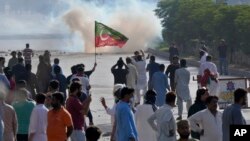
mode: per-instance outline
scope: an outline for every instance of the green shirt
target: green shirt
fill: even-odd
[[[13,103],[13,106],[16,112],[17,117],[18,121],[18,130],[17,134],[28,134],[30,119],[31,114],[34,107],[35,107],[35,103],[34,102],[25,100],[26,101],[20,101]]]

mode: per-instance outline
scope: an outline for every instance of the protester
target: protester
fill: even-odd
[[[65,141],[69,138],[72,133],[73,129],[73,125],[71,116],[69,112],[62,106],[64,98],[62,93],[58,92],[53,94],[52,95],[52,101],[51,106],[54,108],[48,111],[48,118],[47,135],[48,141]]]
[[[176,141],[196,141],[198,140],[189,138],[190,134],[190,129],[189,124],[187,120],[181,120],[177,122],[177,133],[178,131],[180,138]]]
[[[134,89],[129,89],[131,88],[123,87],[121,91],[121,99],[117,104],[115,115],[116,131],[115,133],[116,137],[116,141],[137,141],[138,139],[137,131],[134,119],[134,115],[129,105],[130,99],[133,97]]]
[[[208,52],[207,48],[203,45],[202,46],[200,49],[200,65],[201,65],[206,62],[206,57],[209,55]]]
[[[83,115],[87,115],[87,114],[89,110],[89,106],[91,101],[91,96],[90,96],[82,103],[79,99],[77,95],[80,93],[81,93],[81,84],[78,82],[73,82],[70,86],[70,93],[69,97],[66,102],[66,108],[69,112],[71,115],[73,122],[74,129],[70,138],[71,138],[71,141],[85,141],[85,133],[84,131],[86,127],[84,126],[86,125],[85,120]]]
[[[128,68],[126,64],[124,62],[121,57],[120,57],[116,64],[112,66],[111,71],[114,77],[114,84],[126,84],[126,77],[128,73]],[[125,66],[125,69],[123,69],[123,66]]]
[[[55,66],[59,66],[60,68],[59,64],[60,60],[57,58],[54,59],[54,64],[52,66],[52,72],[51,73],[54,78],[56,75],[54,71]],[[59,73],[62,74],[63,74],[62,68]]]
[[[140,104],[141,99],[141,95],[145,96],[144,95],[147,89],[147,83],[146,66],[146,60],[142,58],[144,57],[142,55],[138,55],[136,60],[135,61],[132,57],[132,62],[136,67],[138,73],[138,77],[136,85],[135,94],[135,106]]]
[[[218,49],[219,57],[219,62],[220,74],[223,75],[228,75],[228,62],[227,58],[228,48],[226,44],[224,39],[221,39],[220,43],[217,49]]]
[[[3,122],[4,126],[5,127],[0,129],[3,131],[3,137],[1,141],[16,141],[17,127],[17,118],[16,113],[13,107],[12,106],[5,103],[5,99],[7,91],[7,89],[2,87],[1,86],[0,93],[0,109],[1,107],[0,114],[0,120]]]
[[[31,114],[29,128],[29,141],[47,141],[47,132],[46,134],[47,126],[47,118],[48,110],[44,105],[46,97],[45,94],[39,93],[41,94],[37,94],[35,98],[36,100],[36,105],[33,110]]]
[[[136,89],[136,84],[138,76],[138,73],[135,66],[132,63],[132,62],[131,58],[127,57],[126,60],[127,65],[128,69],[128,73],[126,77],[127,87],[130,88]],[[136,95],[133,101],[133,105],[136,106],[139,104],[140,104],[140,98],[141,100],[140,93],[137,94],[136,92]]]
[[[17,64],[12,67],[12,71],[14,75],[16,83],[17,82],[20,80],[24,80],[27,81],[27,72],[24,65],[23,60],[23,58],[19,58],[18,60],[18,64]]]
[[[87,128],[86,131],[86,137],[87,141],[98,141],[102,133],[100,129],[98,127],[94,126],[91,126]]]
[[[113,93],[114,99],[114,104],[112,108],[110,108],[106,105],[106,101],[104,97],[101,97],[100,101],[102,105],[105,109],[107,114],[109,114],[111,117],[111,124],[113,128],[115,117],[115,111],[117,103],[119,102],[121,89],[126,86],[122,84],[116,84],[114,87]]]
[[[200,134],[200,141],[222,141],[222,114],[221,112],[217,110],[218,98],[217,96],[210,96],[206,99],[207,109],[198,112],[190,117],[189,118],[190,123],[192,131],[199,132]]]
[[[52,98],[52,94],[58,92],[59,92],[59,82],[56,80],[52,80],[49,82],[48,93],[47,91],[46,96],[45,105],[49,110],[53,108],[51,106]]]
[[[175,105],[175,102],[176,96],[174,92],[169,92],[166,94],[165,103],[162,107],[160,107],[153,115],[152,114],[148,120],[149,124],[150,124],[151,128],[157,132],[157,141],[176,141],[176,125],[175,120],[173,116],[173,112],[172,109]]]
[[[10,83],[8,79],[4,73],[4,68],[5,58],[4,57],[0,57],[0,83],[5,84],[3,85],[7,88],[10,88]]]
[[[50,61],[51,53],[47,50],[46,49],[43,55],[43,58],[45,63],[51,66],[51,59]]]
[[[188,111],[188,117],[189,117],[198,112],[207,108],[206,105],[205,100],[206,102],[206,99],[209,95],[208,90],[205,88],[200,88],[202,89],[198,89],[196,93],[196,98],[194,104],[192,105],[191,106]],[[195,132],[191,130],[191,134],[192,138],[199,139],[200,139],[200,134],[197,132]]]
[[[29,126],[30,122],[30,118],[33,108],[35,107],[35,103],[32,101],[28,101],[28,91],[25,89],[24,88],[20,88],[17,92],[16,97],[17,95],[17,102],[16,100],[13,104],[13,106],[16,112],[18,121],[17,141],[26,141],[28,140]]]
[[[12,68],[12,67],[18,63],[18,59],[16,55],[16,51],[12,51],[11,54],[12,58],[9,59],[8,66],[11,70]]]
[[[199,75],[201,75],[201,80],[200,82],[202,87],[207,87],[209,91],[209,94],[212,95],[216,95],[216,96],[218,95],[219,85],[218,79],[219,77],[219,73],[218,73],[216,65],[212,62],[212,56],[208,55],[210,56],[207,56],[206,60],[207,61],[202,64],[201,65],[199,71]]]
[[[171,65],[173,62],[173,57],[175,56],[179,56],[179,52],[177,47],[176,47],[175,43],[173,43],[170,45],[169,52],[169,60]]]
[[[242,114],[241,109],[242,107],[247,105],[247,91],[243,89],[239,88],[234,91],[234,104],[231,105],[224,110],[222,117],[223,137],[223,141],[229,141],[230,135],[230,125],[246,125],[246,121]]]
[[[27,73],[28,78],[27,79],[27,89],[31,94],[33,99],[35,99],[36,91],[38,90],[38,86],[37,77],[31,70],[32,70],[32,65],[30,64],[26,64],[25,66]]]
[[[39,63],[37,69],[37,73],[36,73],[38,84],[38,91],[36,92],[43,93],[47,92],[48,87],[50,78],[51,68],[50,64],[48,64],[48,63],[44,61],[44,57],[40,55],[39,58]]]
[[[155,105],[156,97],[156,92],[152,90],[148,90],[145,95],[145,103],[136,107],[135,117],[135,121],[138,133],[138,141],[147,141],[145,140],[152,141],[156,141],[157,138],[156,133],[150,126],[148,122],[147,121],[150,116],[157,110],[157,106]]]
[[[25,65],[27,64],[31,64],[31,57],[35,56],[34,55],[33,50],[29,48],[29,42],[28,44],[27,42],[26,47],[23,51],[23,53]]]
[[[181,120],[182,119],[183,107],[183,101],[187,102],[186,103],[186,108],[188,112],[190,105],[191,107],[192,101],[190,94],[189,86],[190,76],[190,72],[187,70],[186,61],[185,59],[181,59],[180,62],[180,68],[175,71],[175,84],[177,97],[178,115],[177,120]]]
[[[157,95],[156,96],[156,105],[160,107],[161,106],[165,103],[165,97],[168,89],[169,92],[170,90],[170,86],[169,88],[168,80],[165,74],[164,73],[165,68],[164,64],[160,64],[162,65],[159,65],[159,71],[155,72],[153,75],[152,80],[152,84],[153,90],[155,90]]]
[[[159,71],[159,68],[160,64],[156,63],[155,60],[155,56],[150,56],[150,61],[146,68],[146,69],[149,73],[148,88],[149,89],[153,89],[152,82],[152,78],[154,74],[154,73]]]
[[[178,56],[174,56],[173,59],[173,63],[172,63],[169,65],[168,66],[165,72],[166,76],[169,77],[170,81],[170,83],[171,91],[175,91],[175,81],[174,83],[175,79],[175,72],[179,67],[180,69],[179,58]]]
[[[65,100],[67,99],[67,95],[66,91],[67,87],[67,82],[66,78],[63,74],[59,73],[61,72],[61,68],[60,66],[56,66],[54,67],[54,71],[55,75],[53,75],[55,76],[51,75],[52,78],[50,79],[53,80],[53,79],[58,81],[59,83],[59,92],[62,92],[64,94],[64,98]]]

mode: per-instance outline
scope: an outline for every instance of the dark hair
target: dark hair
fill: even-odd
[[[98,127],[94,126],[89,126],[86,130],[86,137],[87,141],[97,141],[100,137],[102,133],[100,129]]]
[[[26,43],[26,47],[29,48],[29,43]]]
[[[182,67],[186,67],[187,62],[186,61],[185,59],[181,59],[180,62],[180,66]]]
[[[207,92],[205,91],[209,91],[207,89],[203,88],[199,89],[196,91],[196,97],[195,102],[201,102],[201,97]]]
[[[153,56],[150,56],[150,61],[155,61],[155,56],[151,55]]]
[[[120,94],[121,98],[122,100],[125,96],[134,92],[134,89],[132,88],[125,87],[123,88],[122,89]]]
[[[49,85],[53,90],[54,88],[54,90],[59,88],[59,81],[57,80],[51,80],[49,84]]]
[[[124,63],[122,59],[122,57],[120,57],[117,62],[117,64],[118,68],[122,68]]]
[[[245,97],[247,95],[247,91],[241,88],[239,88],[235,90],[234,93],[234,102],[236,102],[236,103],[240,101],[240,99]]]
[[[164,64],[160,64],[159,67],[160,71],[164,71],[165,69],[165,65]]]
[[[8,79],[9,81],[13,75],[13,74],[10,68],[8,67],[6,67],[3,69],[4,73]]]
[[[208,96],[206,100],[206,104],[210,104],[213,99],[219,100],[217,99],[220,99],[216,96]]]
[[[77,81],[73,81],[75,82],[71,82],[73,83],[71,84],[69,89],[71,93],[81,88],[82,85]]]
[[[59,74],[61,71],[61,67],[56,65],[54,68],[54,72],[55,74]]]
[[[59,64],[59,59],[57,58],[54,59],[54,64]]]
[[[79,64],[77,67],[77,72],[79,73],[80,72],[84,72],[84,67],[80,66]]]
[[[35,98],[37,103],[40,104],[44,104],[46,98],[45,94],[41,93],[37,94],[36,94]]]
[[[126,58],[126,63],[128,64],[132,62],[131,58],[129,57]]]
[[[206,57],[206,61],[211,61],[212,60],[212,56],[209,55]]]
[[[177,95],[173,92],[171,91],[166,94],[165,103],[168,104],[175,102],[176,96]]]
[[[71,67],[71,72],[72,74],[76,74],[77,73],[77,69],[76,65],[75,65]]]
[[[64,97],[62,92],[56,92],[52,94],[52,98],[54,98],[60,102],[60,104],[63,104],[64,102]]]

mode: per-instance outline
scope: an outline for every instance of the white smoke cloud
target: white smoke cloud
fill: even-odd
[[[70,38],[66,39],[40,40],[21,40],[13,41],[11,45],[9,41],[4,41],[0,40],[2,46],[13,49],[16,48],[24,48],[25,42],[30,42],[31,46],[36,49],[58,49],[66,51],[77,51],[94,52],[94,21],[96,20],[126,35],[129,39],[125,46],[122,48],[110,47],[98,48],[97,52],[131,52],[135,50],[144,49],[148,46],[151,41],[157,38],[161,38],[161,27],[159,19],[155,16],[153,11],[156,7],[156,0],[49,0],[37,1],[21,0],[20,4],[14,3],[14,5],[9,3],[3,3],[5,12],[1,15],[1,5],[0,8],[0,14],[1,18],[0,27],[0,34],[61,34],[70,35]],[[23,1],[29,1],[30,6],[21,5],[25,2]]]
[[[155,9],[156,3],[155,1],[148,2],[144,2],[140,0],[121,0],[117,1],[113,1],[107,4],[99,5],[94,4],[94,2],[90,3],[81,3],[79,7],[79,5],[73,5],[76,3],[71,3],[71,8],[64,16],[65,21],[72,31],[81,33],[81,35],[84,41],[85,52],[94,52],[94,22],[95,20],[99,21],[116,30],[127,36],[129,39],[126,45],[122,48],[106,47],[102,48],[98,48],[98,52],[130,52],[141,49],[145,49],[151,41],[161,37],[161,26],[159,21],[155,15],[153,10]]]

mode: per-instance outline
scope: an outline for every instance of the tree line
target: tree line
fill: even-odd
[[[250,44],[249,40],[250,36],[250,5],[233,5],[217,4],[211,0],[162,0],[158,2],[157,8],[155,11],[156,15],[160,18],[163,27],[162,34],[164,41],[170,44],[174,42],[181,48],[184,53],[192,53],[199,46],[200,42],[204,42],[212,52],[216,49],[220,40],[225,39],[229,48],[229,52],[232,61],[233,55],[237,52],[242,52],[247,55],[250,54]]]

